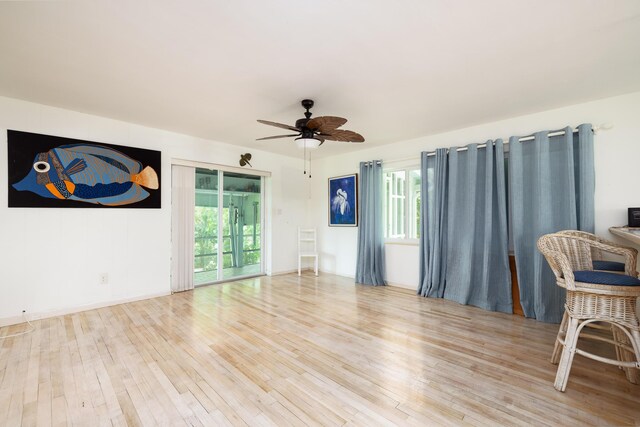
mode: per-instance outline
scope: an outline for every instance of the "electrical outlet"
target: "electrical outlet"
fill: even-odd
[[[109,280],[108,277],[108,273],[101,273],[99,279],[99,284],[104,285],[108,284]]]

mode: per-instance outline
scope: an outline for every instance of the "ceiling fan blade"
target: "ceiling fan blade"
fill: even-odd
[[[328,116],[322,116],[311,119],[306,125],[309,129],[315,130],[319,132],[328,132],[334,130],[343,125],[348,121],[345,119],[340,117]]]
[[[365,141],[363,136],[355,132],[348,130],[332,130],[332,131],[321,133],[319,136],[327,140],[337,141],[344,142],[355,142],[360,143]]]
[[[289,135],[282,135],[266,137],[255,139],[258,140],[266,140],[282,138],[299,136],[301,134],[291,134]]]
[[[264,120],[256,120],[260,123],[272,126],[278,127],[283,129],[287,129],[292,131],[301,132],[301,130],[293,126],[288,125]]]

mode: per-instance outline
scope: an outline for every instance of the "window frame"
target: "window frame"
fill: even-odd
[[[410,180],[412,171],[417,171],[421,172],[421,168],[419,164],[410,164],[406,166],[383,169],[383,176],[385,177],[384,188],[384,244],[408,245],[415,246],[419,245],[420,239],[407,237],[401,238],[396,237],[392,238],[386,236],[388,229],[388,214],[387,201],[388,197],[387,190],[387,184],[386,180],[387,174],[395,172],[405,172],[404,199],[404,224],[405,236],[409,234],[412,228],[411,223],[411,201],[416,199],[410,196]],[[422,174],[420,174],[420,179],[422,182]],[[422,204],[422,193],[421,196],[420,194]]]

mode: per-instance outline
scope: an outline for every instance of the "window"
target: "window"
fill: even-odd
[[[385,214],[384,225],[385,223],[385,238],[390,239],[418,239],[420,236],[420,229],[421,179],[420,169],[414,168],[390,171],[384,172],[385,202],[384,210]]]

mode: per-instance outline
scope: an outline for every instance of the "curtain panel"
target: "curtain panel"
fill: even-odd
[[[186,291],[194,288],[194,249],[195,233],[194,228],[195,206],[195,168],[186,166],[172,165],[172,191],[171,195],[172,235],[171,282],[171,288],[172,292]]]
[[[494,311],[512,312],[510,272],[508,262],[508,236],[506,186],[503,141],[487,141],[487,147],[479,149],[477,144],[468,145],[466,151],[459,151],[455,148],[436,150],[435,156],[430,156],[424,151],[421,163],[423,204],[421,205],[420,278],[418,293],[423,296],[444,298]]]
[[[521,303],[525,316],[548,322],[560,322],[564,309],[565,291],[556,285],[554,276],[536,245],[537,239],[542,235],[566,229],[577,229],[594,233],[594,207],[595,175],[593,145],[593,131],[590,124],[579,125],[577,134],[569,127],[564,129],[564,135],[549,137],[549,131],[535,133],[533,141],[520,142],[518,137],[510,137],[509,170],[509,192],[511,205],[513,238]]]
[[[421,186],[422,202],[420,208],[421,227],[420,240],[420,269],[419,284],[417,292],[420,296],[442,298],[444,294],[446,275],[446,240],[447,218],[447,149],[441,148],[436,150],[435,156],[428,156],[428,152],[423,152],[421,156]]]
[[[446,261],[447,267],[444,294],[444,298],[463,304],[476,306],[488,310],[512,313],[511,275],[508,258],[508,236],[506,182],[503,140],[487,141],[486,147],[479,149],[477,144],[469,144],[464,152],[453,148],[449,150],[448,173],[448,216]]]
[[[384,275],[384,243],[383,218],[383,184],[382,161],[360,162],[360,196],[358,242],[356,273],[355,281],[358,283],[376,286],[385,285]]]

